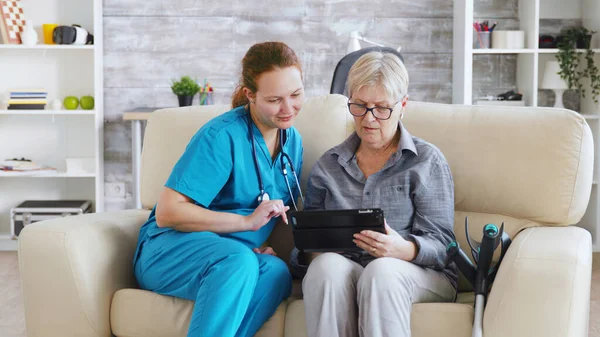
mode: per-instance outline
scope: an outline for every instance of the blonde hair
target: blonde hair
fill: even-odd
[[[376,51],[364,54],[356,61],[351,68],[348,75],[348,94],[351,98],[353,93],[358,91],[365,86],[373,86],[380,85],[384,90],[387,96],[395,100],[399,100],[407,95],[409,80],[409,76],[403,62],[395,55],[391,53],[384,53]]]

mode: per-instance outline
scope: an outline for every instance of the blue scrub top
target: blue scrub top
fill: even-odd
[[[170,188],[192,199],[195,204],[213,211],[228,212],[243,215],[250,215],[258,205],[258,197],[260,192],[257,172],[254,165],[252,146],[248,124],[252,124],[257,158],[265,190],[269,195],[271,200],[282,199],[285,204],[291,206],[291,199],[281,167],[281,152],[272,160],[262,134],[250,118],[248,111],[243,106],[234,109],[214,118],[205,124],[193,137],[173,169],[165,185]],[[260,247],[270,235],[278,218],[274,218],[259,230],[220,234],[221,236],[236,239],[251,248]],[[293,127],[286,130],[286,141],[282,147],[291,159],[299,178],[301,174],[303,150],[301,137],[298,131]],[[155,216],[156,205],[150,215],[148,221],[141,227],[137,250],[145,239],[173,229],[157,227]],[[295,201],[298,196],[298,187],[295,179],[288,168],[288,179]]]

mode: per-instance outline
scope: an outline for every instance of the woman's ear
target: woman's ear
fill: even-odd
[[[402,104],[402,108],[406,108],[405,107],[408,101],[409,97],[408,93],[407,95],[405,95],[401,102]]]
[[[254,93],[248,88],[247,87],[243,87],[243,92],[246,97],[250,103],[254,104],[255,102]]]

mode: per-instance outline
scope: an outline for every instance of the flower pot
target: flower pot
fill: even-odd
[[[179,106],[181,107],[186,106],[191,106],[193,101],[194,97],[193,95],[188,96],[184,96],[178,95]]]
[[[587,49],[591,42],[592,35],[586,35],[586,37],[580,37],[577,41],[572,44],[574,44],[574,48],[581,49]],[[565,37],[561,35],[558,35],[556,39],[556,43],[557,47],[558,45],[561,41],[565,39]]]
[[[582,37],[577,40],[577,48],[582,49],[587,49],[590,45],[592,36],[591,35],[587,35],[584,37]]]

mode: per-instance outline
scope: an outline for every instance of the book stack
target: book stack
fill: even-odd
[[[29,175],[48,174],[57,173],[55,168],[43,165],[39,165],[31,160],[23,158],[20,159],[16,158],[11,159],[7,159],[3,161],[0,161],[0,176],[13,175]]]
[[[8,110],[44,110],[47,103],[47,92],[43,90],[24,90],[22,91],[10,91],[10,96]]]

